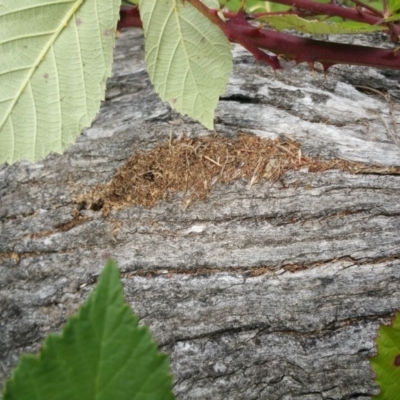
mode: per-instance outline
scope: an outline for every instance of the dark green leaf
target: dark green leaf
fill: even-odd
[[[172,378],[169,372],[167,355],[159,354],[147,328],[138,326],[138,320],[124,300],[122,285],[119,279],[119,273],[115,262],[109,261],[101,275],[97,287],[79,311],[78,315],[70,318],[61,335],[52,334],[46,340],[38,357],[29,355],[23,356],[5,387],[4,400],[158,400],[169,400],[174,398],[171,390]]]
[[[381,326],[379,330],[377,341],[378,354],[370,360],[372,368],[376,374],[376,381],[381,390],[379,395],[372,397],[377,400],[394,400],[399,398],[400,390],[400,313],[397,313],[393,321],[391,326]]]

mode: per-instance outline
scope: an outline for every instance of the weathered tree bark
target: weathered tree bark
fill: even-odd
[[[145,71],[141,31],[124,32],[117,45],[114,76],[109,81],[107,98],[96,121],[64,155],[51,155],[41,163],[0,166],[0,381],[9,375],[21,352],[36,352],[46,334],[60,329],[65,320],[83,301],[109,256],[115,257],[121,268],[127,298],[143,324],[148,324],[162,351],[170,355],[175,381],[174,391],[179,399],[369,399],[377,390],[367,357],[375,353],[374,339],[380,323],[389,321],[393,311],[400,308],[400,176],[391,167],[400,166],[400,141],[393,123],[399,122],[400,74],[357,67],[333,67],[326,79],[319,73],[312,75],[304,65],[275,75],[268,67],[256,64],[248,53],[235,47],[235,71],[216,113],[216,133],[232,138],[245,131],[268,138],[285,137],[299,141],[303,154],[321,158],[337,158],[387,166],[387,171],[351,174],[337,170],[313,173],[304,170],[287,172],[279,183],[264,181],[250,187],[243,179],[228,185],[217,185],[206,200],[183,209],[179,194],[153,208],[129,207],[103,215],[101,210],[77,209],[76,197],[97,184],[107,182],[131,154],[133,148],[144,151],[169,138],[169,134],[197,136],[209,133],[188,118],[180,125],[168,123],[180,117],[157,99]]]

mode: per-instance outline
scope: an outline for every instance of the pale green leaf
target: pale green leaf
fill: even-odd
[[[214,113],[219,97],[223,93],[232,69],[232,58],[230,45],[222,32],[188,2],[184,3],[180,0],[140,0],[140,7],[141,17],[144,27],[147,70],[155,89],[163,101],[167,101],[174,109],[199,121],[208,128],[212,129]]]
[[[23,159],[34,161],[42,158],[51,152],[60,153],[75,140],[82,128],[89,125],[99,110],[100,102],[104,97],[106,79],[111,73],[112,54],[119,11],[120,0],[0,0],[0,164],[4,162],[12,163]]]
[[[152,340],[147,327],[138,327],[138,318],[132,314],[130,307],[125,303],[117,266],[113,261],[109,261],[101,275],[97,287],[79,311],[78,315],[70,318],[61,335],[51,335],[46,339],[39,356],[26,355],[22,357],[10,380],[5,385],[4,400],[170,400],[174,398],[172,391],[172,377],[169,372],[168,360],[166,355],[158,353],[156,343]]]
[[[260,20],[269,24],[279,31],[286,29],[294,29],[303,33],[316,34],[338,34],[371,32],[386,29],[385,27],[376,26],[350,21],[332,23],[315,20],[307,20],[294,15],[274,15],[272,16],[264,16],[258,20]]]

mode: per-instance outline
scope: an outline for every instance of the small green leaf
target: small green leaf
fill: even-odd
[[[381,390],[379,395],[372,397],[377,400],[393,400],[399,398],[400,388],[400,313],[398,312],[392,322],[391,326],[386,326],[382,325],[379,329],[377,344],[378,354],[370,359],[371,366],[376,374],[376,381]]]
[[[400,9],[400,0],[389,0],[388,2],[388,6],[389,10],[390,10],[394,13],[399,11]]]
[[[167,356],[160,354],[146,327],[139,327],[137,317],[133,315],[129,306],[124,303],[123,289],[115,262],[109,260],[101,275],[97,287],[80,309],[78,315],[70,318],[61,335],[51,334],[45,341],[39,357],[28,355],[22,357],[10,380],[5,385],[4,400],[169,400],[174,398],[171,391],[172,381],[169,371]]]
[[[224,92],[232,67],[232,61],[231,46],[219,28],[212,23],[189,3],[183,4],[182,0],[140,0],[140,9],[145,35],[146,64],[150,78],[157,92],[163,101],[167,101],[174,109],[199,121],[209,129],[213,128],[214,111],[217,105],[220,95]]]
[[[6,162],[11,163],[21,160],[35,161],[45,157],[50,152],[60,153],[73,142],[83,127],[88,126],[94,118],[100,107],[100,101],[104,98],[106,78],[110,76],[116,25],[119,15],[120,0],[0,0],[0,164]]]
[[[332,23],[315,20],[308,20],[300,18],[295,15],[284,15],[280,16],[276,16],[264,16],[258,19],[268,23],[279,31],[286,29],[294,29],[303,33],[318,34],[335,34],[358,33],[372,32],[386,29],[385,27],[377,26],[373,26],[366,24],[351,21]]]

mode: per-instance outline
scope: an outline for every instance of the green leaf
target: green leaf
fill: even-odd
[[[157,352],[157,346],[152,340],[147,327],[138,327],[138,320],[124,301],[123,290],[115,262],[109,260],[101,275],[97,287],[79,311],[78,315],[70,318],[61,335],[52,334],[45,341],[39,357],[28,355],[23,356],[5,387],[4,400],[162,400],[169,400],[174,398],[171,391],[172,381],[169,371],[167,356]]]
[[[400,9],[400,0],[389,0],[388,2],[388,6],[389,10],[390,10],[394,13],[399,11]]]
[[[182,4],[182,0],[140,0],[140,7],[141,17],[144,27],[147,70],[155,89],[163,101],[167,101],[174,109],[199,121],[209,129],[213,128],[214,109],[217,105],[219,97],[224,91],[232,68],[231,46],[219,28],[212,23],[189,3]]]
[[[381,390],[379,395],[372,397],[377,400],[393,400],[399,398],[400,388],[400,313],[397,312],[391,326],[380,326],[377,341],[378,354],[369,360],[376,375],[376,381]]]
[[[378,26],[373,26],[366,24],[351,21],[331,23],[315,20],[312,21],[300,18],[295,15],[283,15],[281,16],[264,16],[258,20],[267,22],[277,30],[292,29],[305,33],[316,34],[335,34],[358,33],[362,33],[383,30],[387,28]]]
[[[0,0],[0,164],[6,162],[11,163],[23,159],[35,161],[44,157],[51,152],[61,153],[69,144],[73,143],[82,128],[90,125],[100,107],[100,101],[104,98],[106,78],[111,75],[112,52],[119,13],[120,0]]]

